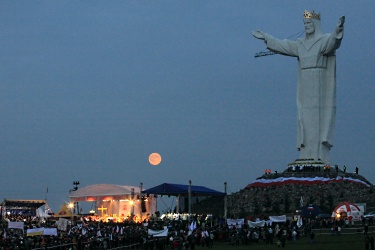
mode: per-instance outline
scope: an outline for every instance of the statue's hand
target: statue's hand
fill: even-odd
[[[341,16],[338,23],[337,24],[335,30],[336,33],[338,34],[342,32],[344,28],[345,18],[345,16]]]
[[[255,31],[252,31],[252,35],[256,38],[258,39],[265,40],[265,36],[264,32],[263,32],[259,30]]]
[[[343,17],[340,17],[338,25],[338,27],[341,27],[339,28],[343,27],[343,26],[345,22],[345,16],[341,16]]]

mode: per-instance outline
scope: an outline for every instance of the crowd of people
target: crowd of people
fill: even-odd
[[[289,165],[285,172],[291,173],[289,172],[305,172],[309,173],[310,172],[317,173],[321,172],[325,173],[330,172],[338,174],[339,173],[346,174],[347,168],[345,164],[341,170],[338,165],[330,166],[332,165],[316,164],[300,164],[296,163],[296,164]],[[360,168],[356,167],[354,172],[357,176]],[[266,174],[270,174],[272,172],[268,169],[269,171],[266,172]]]
[[[372,189],[367,186],[360,183],[356,183],[347,181],[336,182],[321,184],[299,185],[291,184],[287,184],[275,186],[261,187],[254,187],[243,189],[236,193],[231,194],[228,198],[228,209],[231,214],[239,215],[242,211],[249,214],[290,213],[294,212],[301,206],[300,202],[302,196],[305,204],[314,204],[318,206],[326,213],[332,213],[334,206],[343,201],[350,201],[356,203],[366,203],[375,202],[375,195],[371,191]]]
[[[171,220],[167,219],[163,220],[153,217],[146,223],[137,223],[129,221],[121,223],[93,221],[88,217],[73,220],[66,230],[58,230],[58,235],[41,235],[27,236],[27,229],[36,228],[57,228],[57,221],[53,218],[40,218],[35,216],[13,215],[6,215],[3,219],[0,226],[0,249],[7,249],[117,249],[153,249],[157,250],[172,249],[196,249],[198,246],[212,248],[215,241],[226,242],[231,245],[264,243],[269,244],[277,243],[280,244],[285,244],[285,240],[297,239],[300,233],[296,228],[295,222],[257,228],[249,228],[248,224],[240,227],[234,226],[230,227],[216,219],[214,224],[208,223],[204,216],[193,218],[198,222],[193,229],[187,220],[175,219]],[[164,229],[166,226],[168,229],[168,234],[162,237],[154,237],[148,233],[149,229],[156,231]],[[10,221],[14,222],[19,221],[24,222],[24,230],[7,227]]]
[[[167,249],[182,250],[194,250],[201,247],[212,248],[219,242],[234,246],[258,244],[273,244],[283,247],[291,241],[296,241],[303,235],[309,239],[310,243],[314,243],[315,234],[313,229],[317,227],[331,228],[332,232],[340,233],[342,228],[346,226],[344,220],[335,221],[327,219],[320,220],[316,219],[304,218],[302,227],[298,226],[298,221],[294,219],[285,222],[268,224],[260,227],[251,227],[247,223],[239,225],[228,225],[216,217],[214,222],[207,220],[207,216],[196,216],[189,221],[183,220],[178,217],[171,220],[151,217],[149,221],[142,223],[137,223],[130,221],[118,223],[111,221],[93,221],[88,217],[74,218],[65,230],[58,230],[57,235],[41,235],[27,236],[27,229],[44,227],[45,228],[57,228],[57,220],[53,218],[41,218],[34,216],[15,215],[11,216],[7,215],[2,220],[0,226],[0,249],[58,249],[71,250],[98,249],[130,249],[163,250]],[[24,230],[7,227],[10,221],[24,221]],[[162,236],[154,237],[149,231],[157,232],[165,230],[167,227],[169,232]],[[372,235],[368,235],[366,230],[370,245]]]

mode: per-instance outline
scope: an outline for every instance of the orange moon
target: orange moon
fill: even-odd
[[[152,153],[151,155],[150,153],[149,160],[150,164],[154,165],[155,166],[159,164],[160,164],[161,160],[161,158],[160,154],[156,153]]]

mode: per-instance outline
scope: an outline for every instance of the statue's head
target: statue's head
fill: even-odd
[[[318,35],[322,34],[321,29],[320,14],[314,12],[313,10],[311,13],[305,10],[304,13],[304,18],[305,34],[308,35]]]
[[[310,35],[314,34],[315,30],[315,26],[311,19],[306,19],[305,17],[304,21],[305,33],[309,35]]]

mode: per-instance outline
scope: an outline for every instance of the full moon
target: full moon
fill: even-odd
[[[154,165],[155,166],[159,164],[160,164],[161,160],[161,156],[157,153],[152,153],[151,155],[150,153],[149,160],[150,164]]]

